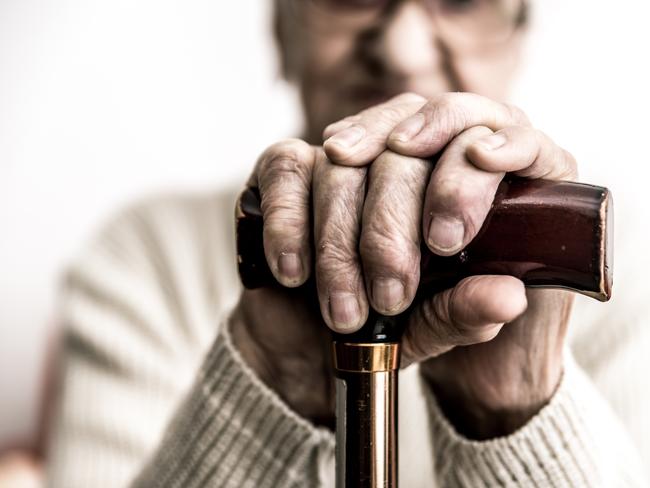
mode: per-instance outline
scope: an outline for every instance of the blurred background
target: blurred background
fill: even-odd
[[[263,148],[281,138],[298,134],[301,121],[295,92],[280,79],[269,27],[270,1],[244,0],[229,2],[207,0],[0,0],[0,446],[28,442],[35,435],[48,341],[56,327],[57,285],[64,266],[108,216],[144,195],[170,190],[200,190],[241,183]],[[650,161],[647,151],[650,73],[648,60],[650,5],[636,0],[537,0],[533,0],[533,29],[524,67],[514,88],[512,101],[522,107],[536,124],[579,158],[582,180],[611,187],[617,204],[617,218],[647,228],[650,205],[646,200]],[[650,241],[634,242],[637,252],[646,252]]]

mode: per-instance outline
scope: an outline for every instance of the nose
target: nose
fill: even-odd
[[[457,83],[448,52],[439,41],[436,27],[428,8],[422,0],[404,0],[397,3],[371,35],[366,38],[365,52],[367,61],[371,61],[376,75],[382,75],[384,81],[403,91],[413,91],[425,96],[429,96],[439,92],[457,89]]]
[[[409,77],[415,74],[426,73],[440,63],[442,55],[438,46],[435,29],[431,16],[422,2],[409,0],[399,3],[386,20],[379,41],[379,47],[386,67],[399,77]]]

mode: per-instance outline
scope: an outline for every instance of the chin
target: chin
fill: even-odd
[[[330,94],[320,97],[318,101],[307,105],[308,109],[313,115],[310,119],[321,125],[323,129],[329,124],[337,121],[345,117],[354,115],[368,108],[385,102],[394,96],[398,94],[374,89],[375,90],[361,90],[347,91],[343,93]]]

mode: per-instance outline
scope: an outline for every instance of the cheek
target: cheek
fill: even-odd
[[[342,74],[346,69],[346,63],[352,58],[352,54],[354,50],[354,40],[352,36],[341,35],[319,36],[315,35],[308,36],[306,44],[307,48],[304,63],[305,75],[312,79],[322,79],[329,80]]]
[[[492,54],[461,57],[456,58],[452,62],[461,90],[476,93],[497,100],[507,100],[511,84],[514,80],[517,71],[521,64],[521,43],[515,42]]]
[[[308,130],[310,142],[315,143],[321,143],[320,135],[325,126],[348,115],[356,112],[358,107],[350,104],[350,100],[344,95],[344,88],[351,75],[355,71],[354,58],[355,42],[353,36],[337,35],[325,37],[311,38],[305,44],[301,81],[303,101],[308,123]]]

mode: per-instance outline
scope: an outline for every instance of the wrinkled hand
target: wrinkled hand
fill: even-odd
[[[404,155],[427,158],[444,151],[428,183],[422,218],[422,231],[429,249],[440,255],[448,255],[459,251],[473,239],[482,225],[493,199],[496,188],[506,172],[529,178],[575,179],[577,172],[575,159],[543,133],[531,127],[526,117],[519,109],[472,94],[453,93],[428,101],[416,95],[407,94],[331,125],[325,131],[325,151],[333,162],[351,166],[366,165],[387,149]],[[424,320],[410,325],[404,337],[406,358],[416,350],[416,359],[431,357],[422,364],[422,372],[436,392],[442,408],[458,429],[473,437],[488,437],[513,431],[524,423],[546,403],[559,383],[562,369],[562,348],[573,296],[566,292],[543,290],[527,290],[527,311],[502,329],[502,323],[493,324],[492,331],[497,338],[490,340],[490,333],[470,347],[457,347],[435,358],[438,347],[432,347],[439,333]],[[503,310],[515,310],[522,305],[521,289],[505,288],[505,278],[477,277],[474,293],[483,297],[483,308],[463,299],[460,306],[465,314],[479,314],[491,307]],[[464,328],[463,321],[456,318],[455,325]],[[462,282],[450,292],[456,294]],[[490,278],[500,285],[491,287]]]
[[[232,323],[234,342],[261,377],[303,415],[314,418],[331,415],[333,407],[328,342],[322,322],[338,332],[352,332],[364,324],[370,306],[387,315],[399,314],[412,304],[419,280],[420,243],[423,237],[432,251],[445,256],[461,250],[478,232],[488,212],[497,187],[506,172],[536,178],[571,178],[576,174],[573,158],[528,124],[527,120],[517,109],[471,94],[448,94],[430,102],[409,93],[330,126],[325,131],[324,151],[293,139],[271,146],[261,157],[249,184],[259,187],[264,218],[264,244],[267,260],[276,279],[288,289],[245,291]],[[461,281],[457,286],[414,305],[403,339],[403,364],[424,360],[423,371],[452,421],[473,436],[494,435],[480,423],[488,414],[507,412],[501,427],[512,431],[546,401],[559,381],[561,348],[569,307],[567,295],[550,292],[527,293],[519,280],[505,276],[474,276]],[[304,289],[290,290],[306,282],[313,270],[317,294]],[[437,165],[425,159],[438,155]]]

